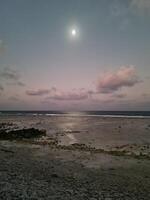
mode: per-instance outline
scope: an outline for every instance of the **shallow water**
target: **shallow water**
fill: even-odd
[[[117,146],[138,144],[136,145],[150,144],[150,119],[146,118],[118,118],[106,117],[84,116],[32,116],[26,115],[24,116],[0,116],[0,122],[13,122],[19,128],[27,128],[32,127],[40,129],[46,129],[48,137],[49,136],[57,137],[61,144],[65,145],[69,145],[73,143],[81,143],[99,148],[109,149]]]

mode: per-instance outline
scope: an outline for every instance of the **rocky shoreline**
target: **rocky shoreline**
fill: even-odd
[[[150,170],[149,143],[139,144],[116,145],[110,148],[96,147],[86,142],[84,143],[65,143],[61,143],[61,137],[67,137],[68,134],[82,134],[82,131],[76,130],[65,130],[64,133],[49,135],[47,131],[39,127],[22,126],[22,128],[16,123],[4,121],[0,125],[0,199],[5,200],[27,199],[37,200],[48,199],[53,200],[57,199],[76,200],[129,200],[133,199],[139,200],[143,199],[148,200],[150,199]]]
[[[102,148],[98,148],[92,147],[89,145],[84,144],[80,143],[75,143],[68,145],[60,145],[57,137],[50,137],[46,135],[46,130],[41,130],[33,128],[20,129],[15,127],[13,123],[1,123],[0,126],[0,140],[16,140],[21,141],[32,144],[43,145],[47,145],[51,148],[54,148],[68,150],[77,150],[90,152],[95,153],[102,153],[117,156],[123,156],[130,157],[138,159],[145,159],[150,160],[150,144],[139,145],[141,146],[139,148],[137,144],[117,146],[110,150],[106,150]],[[140,152],[136,152],[136,148],[140,149]],[[73,133],[77,133],[80,131],[73,131]],[[68,134],[71,131],[67,131]],[[11,131],[10,129],[11,126]]]

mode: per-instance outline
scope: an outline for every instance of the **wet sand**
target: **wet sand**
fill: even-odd
[[[150,119],[119,118],[83,117],[56,117],[31,116],[25,117],[21,116],[15,117],[11,116],[7,117],[0,117],[0,122],[11,123],[15,125],[9,129],[27,128],[32,127],[40,129],[46,129],[48,136],[37,140],[21,141],[0,141],[0,199],[70,199],[74,200],[79,199],[92,199],[90,200],[103,199],[107,200],[116,199],[145,199],[150,200],[150,161],[149,157],[150,139]]]

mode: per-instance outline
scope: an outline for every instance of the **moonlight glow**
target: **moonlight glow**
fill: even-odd
[[[77,27],[72,27],[71,29],[70,27],[69,34],[72,39],[77,39],[79,36],[79,31]]]
[[[71,34],[73,34],[71,35],[75,37],[77,33],[75,29],[72,29]]]

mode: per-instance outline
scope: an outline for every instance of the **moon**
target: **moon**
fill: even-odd
[[[71,30],[71,34],[74,38],[77,34],[77,33],[76,29],[73,29]]]
[[[70,26],[68,33],[69,31],[69,35],[71,40],[75,40],[79,38],[79,30],[77,26],[72,26],[71,28]]]

